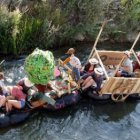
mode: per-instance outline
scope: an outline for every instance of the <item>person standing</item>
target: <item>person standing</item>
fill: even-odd
[[[72,75],[74,80],[78,82],[79,78],[80,80],[80,75],[81,63],[79,59],[79,58],[74,55],[75,53],[75,49],[74,48],[70,48],[67,52],[68,53],[65,53],[70,55],[63,61],[62,65],[64,65],[68,63],[69,63],[71,68],[72,68]]]

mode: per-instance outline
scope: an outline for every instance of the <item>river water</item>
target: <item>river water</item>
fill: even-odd
[[[77,105],[69,107],[59,111],[55,112],[51,112],[40,110],[35,113],[24,122],[20,124],[13,126],[7,127],[9,128],[0,129],[0,140],[140,140],[140,101],[129,101],[122,103],[98,103],[90,99],[82,99]],[[25,75],[24,68],[23,69],[24,58],[19,60],[7,61],[3,64],[3,68],[6,78],[6,84],[13,84]],[[76,47],[78,57],[84,62],[87,58],[92,47],[92,45],[82,45],[80,48]],[[123,50],[124,45],[112,45],[102,44],[97,46],[100,48],[113,48],[116,50]],[[57,58],[65,53],[67,49],[63,48],[64,49],[54,51],[54,54]],[[129,49],[131,44],[127,44],[125,48]]]

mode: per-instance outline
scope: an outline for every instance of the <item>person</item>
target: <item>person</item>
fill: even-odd
[[[96,67],[97,67],[98,61],[96,58],[93,58],[89,59],[88,63],[85,64],[83,71],[82,70],[80,74],[83,75],[86,73],[89,73],[93,72]]]
[[[3,86],[5,87],[0,87],[1,89],[1,93],[3,96],[3,100],[0,100],[1,106],[6,106],[6,110],[7,112],[11,111],[13,107],[19,109],[21,109],[25,107],[25,103],[26,95],[23,93],[22,88],[21,86]]]
[[[2,72],[0,72],[0,86],[3,87],[4,85],[4,73]]]
[[[0,108],[4,106],[5,106],[6,98],[3,92],[2,86],[0,84]]]
[[[2,72],[0,72],[0,108],[3,106],[5,106],[5,101],[6,99],[4,93],[3,95],[3,91],[2,87],[5,86],[4,83],[3,79],[4,81],[4,73]]]
[[[80,79],[80,75],[81,63],[79,59],[79,58],[74,55],[75,53],[75,49],[74,48],[70,48],[67,52],[66,54],[67,54],[70,56],[68,57],[63,61],[62,65],[64,65],[68,63],[69,63],[72,68],[72,75],[74,80],[77,81]]]
[[[28,94],[28,91],[33,88],[37,91],[39,90],[35,87],[35,84],[30,81],[27,77],[24,77],[24,78],[19,81],[18,81],[16,85],[19,86],[23,87],[22,88],[22,91],[26,94]]]
[[[116,74],[117,77],[132,77],[133,71],[133,65],[131,60],[130,59],[131,53],[129,51],[125,51],[124,54],[125,54],[124,59],[119,70]]]
[[[82,90],[84,90],[90,87],[91,86],[93,86],[93,89],[97,92],[100,90],[103,79],[103,73],[104,75],[102,68],[100,67],[96,67],[98,68],[95,68],[93,72],[88,74],[86,74],[81,78],[82,80],[81,79],[82,87],[81,86]]]
[[[136,61],[134,61],[133,68],[134,73],[137,69],[140,69],[140,66],[138,62]],[[139,62],[140,60],[140,53],[138,53],[137,55]]]

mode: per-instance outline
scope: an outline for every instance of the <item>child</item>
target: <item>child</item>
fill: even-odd
[[[65,53],[70,55],[63,61],[63,65],[67,64],[69,61],[70,66],[72,69],[72,75],[74,79],[74,80],[78,82],[79,78],[80,80],[80,75],[81,63],[79,59],[80,58],[78,58],[74,55],[75,53],[75,49],[74,48],[70,48],[67,52],[68,53]]]

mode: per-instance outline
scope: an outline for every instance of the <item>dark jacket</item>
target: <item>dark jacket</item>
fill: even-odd
[[[82,80],[83,78],[85,80],[87,77],[92,76],[93,80],[95,81],[97,85],[97,86],[93,89],[98,92],[100,90],[103,79],[103,76],[99,76],[98,78],[95,73],[96,72],[91,72],[93,73],[85,74],[86,75],[82,76]]]

